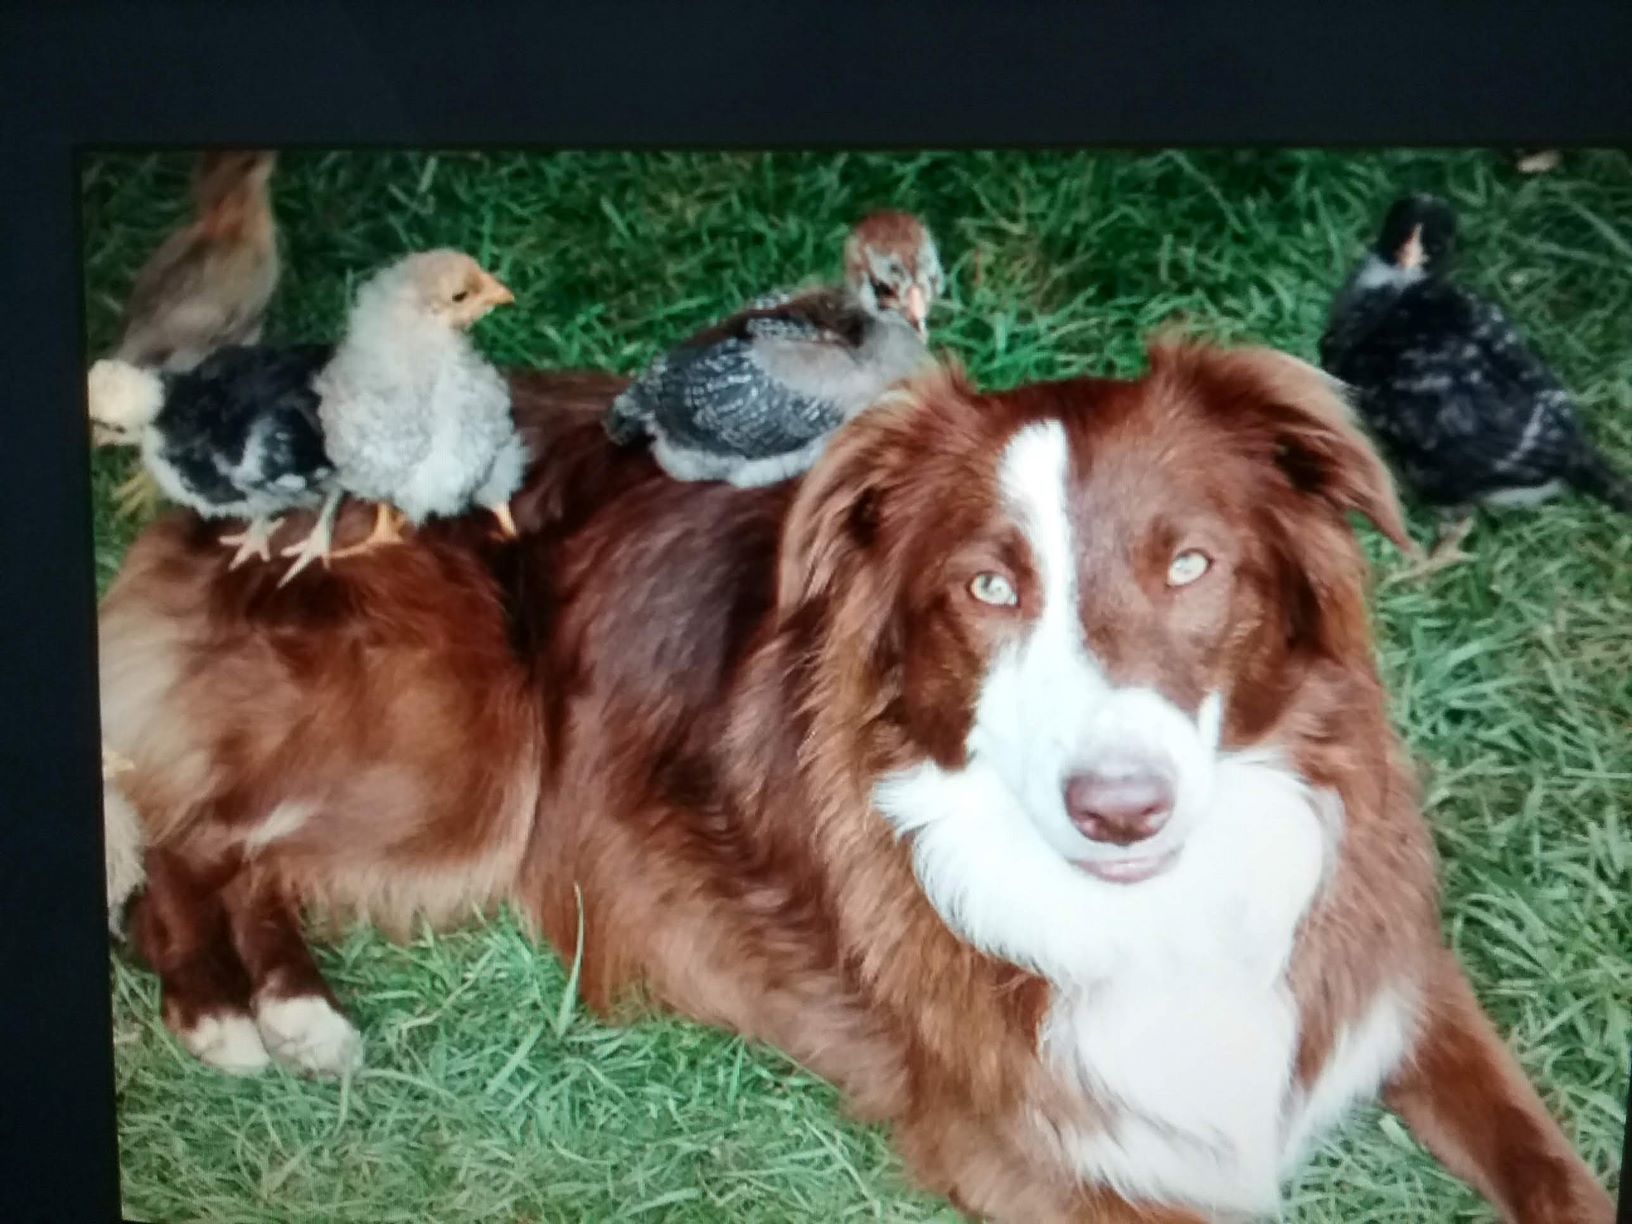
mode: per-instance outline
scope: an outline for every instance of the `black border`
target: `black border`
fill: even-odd
[[[1411,2],[1101,3],[723,3],[457,4],[173,0],[20,5],[0,3],[0,286],[5,287],[0,400],[0,771],[0,977],[6,997],[0,1024],[0,1220],[75,1221],[117,1219],[118,1193],[95,761],[94,595],[84,413],[68,410],[82,395],[83,354],[73,152],[92,146],[245,143],[342,146],[890,147],[1216,145],[1632,145],[1632,5],[1623,0],[1546,3]],[[1623,1219],[1632,1219],[1632,1190],[1623,1188]]]

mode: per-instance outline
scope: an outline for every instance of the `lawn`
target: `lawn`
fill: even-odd
[[[847,224],[882,203],[918,210],[938,235],[950,282],[933,333],[986,386],[1140,367],[1144,335],[1178,315],[1215,338],[1265,341],[1312,359],[1330,294],[1398,189],[1445,192],[1462,210],[1464,278],[1506,303],[1560,370],[1606,451],[1632,468],[1632,158],[1623,153],[1572,153],[1556,173],[1524,179],[1499,152],[1353,154],[1268,152],[1148,154],[286,154],[273,183],[287,269],[267,334],[271,342],[333,338],[355,278],[406,249],[456,244],[490,264],[520,298],[479,328],[480,343],[499,362],[634,370],[661,347],[762,290],[836,272]],[[834,1092],[774,1052],[673,1020],[609,1029],[576,1009],[562,967],[506,922],[396,945],[359,930],[320,960],[366,1036],[368,1066],[348,1085],[309,1083],[277,1070],[240,1082],[204,1070],[163,1029],[154,978],[115,955],[110,964],[126,1213],[142,1220],[503,1221],[954,1220],[951,1211],[908,1189],[881,1133],[847,1122]],[[1376,601],[1380,648],[1398,722],[1431,774],[1427,809],[1444,861],[1446,927],[1486,1003],[1594,1168],[1612,1170],[1620,1158],[1632,1038],[1632,539],[1627,518],[1573,499],[1541,511],[1484,518],[1469,543],[1478,559],[1416,585],[1384,586]],[[1287,1220],[1315,1222],[1490,1220],[1489,1211],[1424,1155],[1390,1116],[1366,1109],[1327,1142],[1287,1193]],[[140,262],[182,214],[189,158],[106,154],[87,160],[83,188],[88,357],[112,342],[120,300]],[[94,457],[98,581],[105,590],[135,529],[107,509],[129,455]],[[1395,563],[1370,539],[1384,575]]]

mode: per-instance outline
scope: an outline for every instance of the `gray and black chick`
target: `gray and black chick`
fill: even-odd
[[[607,433],[622,446],[649,435],[655,460],[670,476],[683,481],[723,481],[742,488],[768,485],[800,475],[816,461],[832,432],[871,405],[888,386],[910,376],[931,360],[917,327],[895,310],[870,310],[852,290],[835,287],[812,290],[782,300],[764,299],[663,354],[613,404],[606,419]]]
[[[220,540],[237,548],[233,568],[253,556],[269,560],[269,542],[283,513],[317,507],[333,481],[334,467],[326,455],[314,381],[334,352],[330,345],[308,345],[283,348],[254,345],[220,348],[188,371],[161,372],[109,357],[93,364],[88,375],[89,412],[95,444],[139,446],[146,469],[167,497],[207,518],[242,518],[249,521],[244,532]]]
[[[1421,501],[1440,511],[1442,532],[1427,564],[1433,569],[1464,558],[1457,548],[1470,529],[1477,506],[1534,505],[1569,487],[1632,513],[1632,484],[1613,469],[1584,434],[1568,391],[1499,308],[1452,283],[1447,274],[1456,236],[1456,217],[1445,200],[1416,194],[1398,199],[1388,212],[1375,246],[1337,294],[1320,347],[1321,365],[1353,390],[1358,411]]]

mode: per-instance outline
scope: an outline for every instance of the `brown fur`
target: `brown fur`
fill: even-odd
[[[442,921],[509,899],[569,958],[582,936],[584,997],[605,1015],[654,1004],[770,1042],[841,1087],[860,1115],[889,1123],[918,1180],[977,1217],[1019,1221],[1197,1221],[1192,1211],[1131,1203],[1076,1178],[1064,1161],[1061,1129],[1102,1125],[1111,1108],[1037,1057],[1050,984],[954,937],[920,892],[906,851],[868,802],[876,776],[926,757],[958,765],[983,656],[1006,626],[944,596],[970,569],[1002,564],[1030,583],[1023,546],[998,512],[991,460],[1019,424],[1051,416],[1067,423],[1081,512],[1103,523],[1084,562],[1105,578],[1083,594],[1084,628],[1112,671],[1153,682],[1180,703],[1227,679],[1226,742],[1281,744],[1307,778],[1340,793],[1347,817],[1328,882],[1298,939],[1290,977],[1303,1022],[1298,1079],[1314,1079],[1339,1033],[1387,984],[1409,983],[1424,1001],[1420,1055],[1389,1089],[1404,1116],[1445,1159],[1521,1222],[1609,1221],[1610,1205],[1505,1053],[1438,936],[1432,853],[1371,658],[1362,560],[1345,517],[1352,510],[1403,536],[1388,476],[1324,389],[1276,354],[1180,349],[1155,353],[1153,374],[1135,383],[1083,380],[982,397],[948,373],[894,394],[844,430],[802,485],[753,490],[666,481],[646,454],[609,447],[597,419],[621,383],[596,376],[515,376],[516,415],[538,459],[515,506],[521,541],[496,545],[476,520],[429,526],[410,543],[305,574],[281,591],[270,568],[229,571],[214,528],[177,517],[138,541],[102,611],[104,738],[136,766],[123,780],[148,829],[150,881],[134,922],[138,944],[163,977],[166,1017],[177,1030],[269,991],[327,994],[297,933],[296,908],[358,910],[401,930],[417,913]],[[1227,595],[1161,603],[1142,544],[1190,531],[1207,533],[1233,560]],[[367,531],[361,509],[342,518],[341,536]]]

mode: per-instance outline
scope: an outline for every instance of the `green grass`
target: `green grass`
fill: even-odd
[[[496,360],[632,370],[663,345],[764,289],[835,271],[843,231],[866,208],[888,203],[918,210],[937,232],[949,267],[949,299],[935,317],[937,337],[988,387],[1091,371],[1135,372],[1146,332],[1178,315],[1222,339],[1263,340],[1312,358],[1330,293],[1397,189],[1447,192],[1463,210],[1465,278],[1507,303],[1566,377],[1606,450],[1632,465],[1632,163],[1624,153],[1571,153],[1559,173],[1523,180],[1497,153],[1163,153],[1154,154],[688,155],[287,154],[274,183],[288,269],[268,334],[273,341],[333,337],[353,279],[406,248],[454,243],[490,262],[521,298],[479,332]],[[951,1212],[908,1190],[881,1134],[846,1122],[835,1094],[772,1052],[674,1020],[610,1030],[573,1009],[563,968],[505,923],[397,947],[363,931],[323,954],[323,966],[366,1034],[369,1066],[348,1086],[308,1083],[279,1072],[241,1083],[204,1071],[159,1023],[155,981],[116,957],[112,963],[124,1200],[130,1215],[151,1220],[499,1221],[952,1220]],[[1632,733],[1632,541],[1625,518],[1573,501],[1480,522],[1472,565],[1379,594],[1380,644],[1400,726],[1433,773],[1428,809],[1444,859],[1446,925],[1485,1001],[1596,1170],[1616,1168],[1625,1118],[1632,1005]],[[1324,1145],[1288,1194],[1287,1219],[1328,1222],[1482,1220],[1490,1213],[1418,1149],[1392,1119],[1368,1109]],[[138,264],[181,214],[187,159],[119,155],[90,160],[84,185],[88,332],[93,354],[111,341],[119,302]],[[95,462],[97,565],[105,587],[133,533],[106,509],[130,458],[103,453]]]

